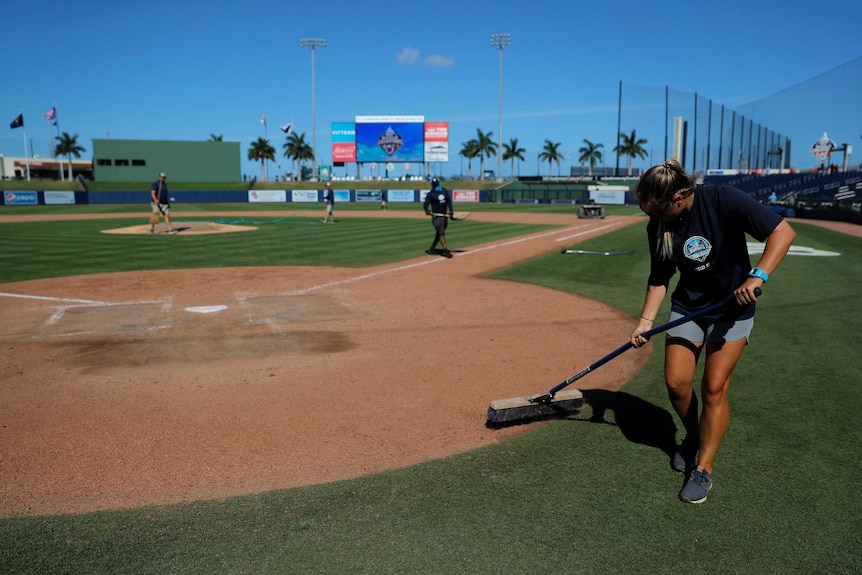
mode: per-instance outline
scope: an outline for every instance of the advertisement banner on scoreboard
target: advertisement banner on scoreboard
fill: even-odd
[[[356,162],[356,131],[354,122],[333,122],[331,138],[332,144],[332,162]]]
[[[424,153],[426,162],[449,162],[449,131],[448,122],[426,122],[424,126]]]

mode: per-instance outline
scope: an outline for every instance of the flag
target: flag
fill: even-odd
[[[293,130],[292,122],[290,122],[285,125],[280,127],[281,131],[283,131],[286,135],[290,135],[290,134]]]
[[[51,107],[53,108],[47,112],[46,112],[44,116],[46,121],[50,121],[55,119],[57,116],[55,107]]]
[[[11,122],[10,127],[11,129],[15,129],[21,127],[25,126],[24,125],[23,113],[21,113]]]
[[[266,119],[265,112],[264,114],[260,119],[259,121],[265,126],[266,126]]]

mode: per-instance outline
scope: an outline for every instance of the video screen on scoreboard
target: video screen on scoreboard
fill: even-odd
[[[356,133],[356,162],[424,162],[424,116],[357,116],[355,125]]]

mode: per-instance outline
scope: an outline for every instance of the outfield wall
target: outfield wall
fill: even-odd
[[[48,205],[150,204],[150,190],[82,191],[24,191],[6,190],[2,196],[2,206]],[[268,203],[304,204],[322,202],[325,190],[268,190],[256,190],[178,190],[169,192],[171,203],[183,204],[196,203]],[[335,203],[381,203],[384,198],[390,203],[422,203],[428,190],[423,189],[375,190],[334,189]],[[451,189],[454,203],[480,203],[488,200],[485,190]]]

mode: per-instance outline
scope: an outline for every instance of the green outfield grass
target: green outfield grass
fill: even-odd
[[[607,412],[602,422],[592,421],[590,408],[575,418],[537,426],[515,439],[451,457],[359,479],[213,501],[90,514],[0,519],[0,573],[127,573],[574,574],[849,574],[862,572],[862,499],[859,494],[862,396],[858,386],[862,378],[857,339],[862,328],[858,292],[862,279],[862,240],[796,223],[798,245],[841,253],[839,257],[789,256],[764,289],[751,344],[738,367],[731,390],[732,421],[715,466],[715,486],[706,504],[694,506],[676,500],[683,477],[670,471],[663,447],[676,431],[662,384],[660,352],[619,392],[606,394]],[[209,251],[248,265],[366,265],[415,256],[427,243],[429,227],[424,221],[355,220],[338,226],[274,225],[254,233],[259,239],[172,237],[118,237],[95,233],[107,222],[0,224],[3,281],[68,274],[71,254],[102,253],[83,259],[90,270],[126,269],[118,253],[147,267],[160,264],[150,246],[167,246],[196,265],[213,265]],[[648,267],[643,226],[630,226],[578,245],[592,250],[636,250],[629,256],[605,257],[549,254],[493,274],[494,278],[545,285],[603,301],[636,317],[642,301]],[[460,245],[536,230],[529,226],[510,228],[467,220],[452,237]],[[597,358],[580,355],[576,341],[589,335],[573,333],[571,355],[565,363],[586,366]],[[231,255],[241,241],[258,241],[263,257]],[[325,234],[338,234],[337,250],[314,247],[333,240]],[[386,239],[398,234],[400,246],[385,248]],[[561,370],[553,385],[572,374]],[[62,252],[66,257],[45,257],[44,252]]]
[[[16,247],[0,253],[0,283],[57,276],[154,269],[183,269],[209,267],[261,266],[314,266],[366,267],[424,256],[435,234],[426,219],[396,219],[344,218],[335,225],[322,225],[319,214],[315,217],[245,217],[238,214],[227,218],[184,218],[185,222],[216,221],[258,226],[257,231],[204,235],[104,234],[101,230],[145,224],[146,220],[106,219],[0,224],[0,244]],[[457,240],[450,235],[452,249],[460,245],[473,245],[547,229],[552,226],[479,222],[467,220],[458,224]],[[177,215],[175,223],[184,220]]]

